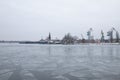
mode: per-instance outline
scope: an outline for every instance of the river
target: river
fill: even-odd
[[[96,44],[92,45],[49,45],[31,44],[0,44],[0,80],[120,80],[120,45],[94,45]]]

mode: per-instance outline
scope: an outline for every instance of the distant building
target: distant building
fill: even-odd
[[[119,33],[118,32],[115,28],[111,28],[111,30],[107,32],[107,36],[109,37],[109,42],[111,43],[115,43],[115,42],[119,43]],[[114,34],[113,36],[114,32],[116,34],[116,38],[114,38]]]
[[[57,39],[54,39],[53,42],[55,44],[61,44],[61,40]]]

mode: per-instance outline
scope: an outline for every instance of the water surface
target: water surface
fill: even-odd
[[[120,80],[120,46],[118,45],[42,45],[36,44],[28,45],[30,44],[25,45],[21,44],[0,44],[0,80]]]

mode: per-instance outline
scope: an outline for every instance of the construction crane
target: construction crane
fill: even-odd
[[[116,31],[116,42],[119,42],[119,33],[120,32]]]
[[[115,29],[116,28],[111,28],[111,30],[107,32],[107,36],[109,36],[109,40],[112,44],[113,40],[113,32]]]
[[[84,39],[83,35],[81,34],[82,39]]]
[[[82,40],[81,38],[82,43],[85,43],[85,39],[83,35],[81,33]]]
[[[119,42],[119,33],[114,27],[113,29],[116,33],[116,42]]]

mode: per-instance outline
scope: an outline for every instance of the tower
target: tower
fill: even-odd
[[[104,42],[104,33],[102,29],[101,32],[101,42]]]
[[[92,31],[93,31],[92,28],[90,28],[87,33],[88,39],[89,44],[93,38]]]
[[[48,40],[51,40],[51,33],[49,32]]]

